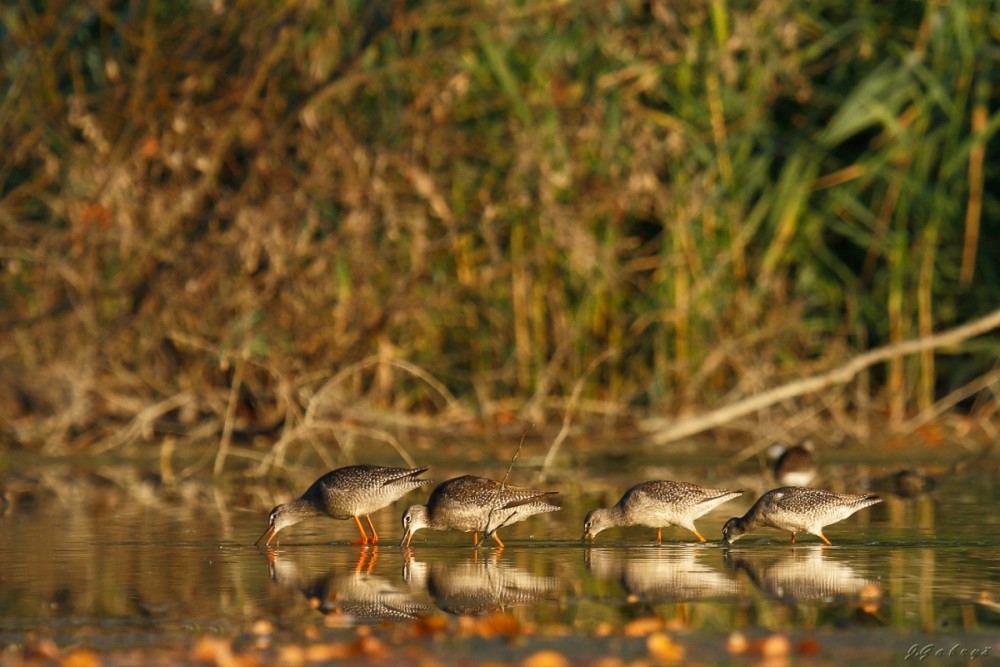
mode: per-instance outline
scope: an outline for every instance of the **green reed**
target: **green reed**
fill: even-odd
[[[298,423],[310,393],[339,370],[372,356],[343,386],[347,399],[434,416],[442,407],[429,383],[390,364],[402,359],[442,382],[472,414],[488,417],[529,407],[558,415],[590,362],[615,349],[586,380],[582,410],[614,416],[699,410],[832,365],[869,346],[924,335],[987,311],[1000,295],[995,108],[998,14],[989,2],[736,3],[528,2],[515,5],[237,2],[240,10],[216,12],[210,3],[107,6],[68,0],[44,9],[26,5],[0,12],[3,100],[0,104],[2,245],[2,359],[23,378],[9,389],[31,414],[66,412],[66,418],[10,430],[19,442],[64,441],[89,428],[95,442],[171,395],[190,388],[205,396],[189,414],[173,417],[186,428],[243,413],[228,399],[241,384],[250,421]],[[900,419],[995,363],[996,344],[960,356],[899,359],[864,386],[864,403]],[[234,379],[235,360],[254,366]]]

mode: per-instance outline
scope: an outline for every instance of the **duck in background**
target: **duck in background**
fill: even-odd
[[[818,468],[815,456],[815,444],[811,439],[807,439],[794,446],[789,446],[783,443],[772,445],[768,450],[768,457],[774,461],[772,470],[775,479],[781,486],[809,486],[817,476]]]

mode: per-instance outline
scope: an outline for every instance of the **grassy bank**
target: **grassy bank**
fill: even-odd
[[[385,423],[426,426],[560,419],[570,400],[580,420],[692,413],[834,365],[864,349],[928,334],[990,311],[1000,300],[1000,171],[996,163],[1000,15],[989,2],[525,2],[521,4],[344,2],[192,2],[62,2],[0,10],[2,73],[0,199],[0,349],[3,439],[28,446],[107,449],[172,433],[184,443],[247,441],[287,447],[328,426],[337,437],[387,438]],[[898,422],[992,369],[998,354],[996,339],[979,340],[950,356],[926,354],[881,366],[841,393],[780,408],[771,420],[806,408],[819,416],[880,413]],[[964,406],[988,419],[996,399],[973,394]]]

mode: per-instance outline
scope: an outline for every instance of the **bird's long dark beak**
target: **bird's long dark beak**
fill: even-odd
[[[585,532],[581,538],[581,541],[589,541],[593,540],[593,535],[589,532]]]
[[[275,534],[274,527],[272,523],[258,539],[255,543],[255,546],[258,546],[261,541],[266,537],[267,539],[265,543],[266,546],[270,546],[271,541],[272,541]]]
[[[409,547],[412,537],[412,533],[408,528],[404,534],[400,542],[400,547]]]

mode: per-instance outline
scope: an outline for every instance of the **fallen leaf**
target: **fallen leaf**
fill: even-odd
[[[760,644],[760,652],[766,657],[774,657],[787,656],[790,651],[790,643],[787,637],[775,634],[764,639]]]
[[[416,636],[427,637],[433,637],[446,631],[448,627],[448,623],[445,618],[438,616],[431,616],[419,619],[413,623],[412,627]]]
[[[195,644],[192,652],[193,658],[196,662],[202,662],[211,664],[217,667],[236,667],[240,664],[233,655],[231,647],[231,640],[217,637],[206,636],[199,639]]]
[[[799,642],[796,647],[796,651],[801,654],[817,654],[821,649],[821,644],[816,639],[810,638],[806,638]]]
[[[599,623],[594,630],[594,636],[599,637],[606,637],[614,634],[614,627],[610,622],[604,621]]]
[[[305,658],[307,662],[321,662],[349,658],[357,655],[357,647],[351,644],[343,643],[327,643],[323,644],[315,644],[308,646],[305,650]]]
[[[251,630],[252,634],[259,636],[267,636],[273,634],[274,630],[273,624],[269,620],[261,619],[253,623]]]
[[[662,631],[663,627],[663,621],[655,616],[632,620],[623,627],[623,635],[630,637],[636,637],[648,635],[654,632]]]
[[[651,657],[658,662],[678,662],[684,658],[685,651],[684,647],[671,640],[666,634],[658,632],[650,635],[647,639],[647,649]]]
[[[102,664],[98,655],[94,652],[88,649],[77,649],[72,652],[63,658],[59,663],[61,667],[97,667]]]
[[[870,614],[877,612],[880,606],[882,594],[882,589],[877,583],[869,583],[862,587],[859,593],[861,602],[860,606],[863,611]]]
[[[388,649],[380,639],[374,636],[362,636],[357,642],[357,647],[360,654],[369,657],[380,657],[389,653]]]
[[[606,656],[598,659],[593,663],[594,667],[624,667],[625,663],[621,658],[610,656]]]
[[[24,659],[29,662],[36,659],[53,660],[58,660],[59,656],[59,650],[56,644],[50,639],[37,639],[30,637],[24,652]]]
[[[278,654],[277,663],[283,667],[301,667],[306,661],[305,651],[299,645],[288,645],[280,648]]]
[[[520,634],[520,626],[517,620],[511,615],[507,613],[496,613],[477,620],[472,624],[470,633],[487,639],[496,636],[504,636],[511,637]]]
[[[569,663],[568,659],[558,652],[551,650],[542,650],[527,657],[522,664],[525,667],[568,667]]]

